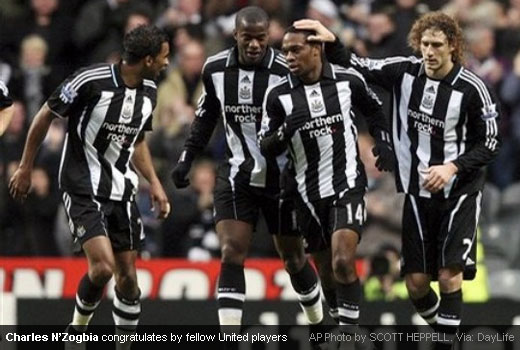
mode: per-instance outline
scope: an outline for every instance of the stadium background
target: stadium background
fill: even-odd
[[[33,190],[23,207],[8,196],[7,183],[20,158],[29,125],[37,110],[61,80],[80,66],[102,61],[118,62],[123,33],[142,23],[156,23],[171,35],[171,65],[159,84],[158,103],[154,117],[154,129],[148,139],[155,165],[172,203],[172,214],[165,222],[157,221],[149,206],[146,183],[142,180],[138,201],[148,235],[139,265],[139,278],[144,298],[142,324],[195,324],[216,323],[216,308],[213,301],[218,265],[218,244],[212,220],[212,194],[216,164],[224,157],[223,129],[219,126],[203,157],[193,168],[190,188],[178,191],[173,186],[168,176],[179,155],[191,123],[200,89],[200,74],[205,58],[233,44],[234,13],[244,5],[262,6],[271,16],[271,45],[278,47],[285,27],[296,19],[307,17],[318,19],[338,34],[343,42],[360,54],[375,57],[412,54],[406,43],[406,35],[414,19],[424,12],[440,9],[458,18],[464,29],[467,41],[466,65],[494,87],[503,105],[501,128],[504,143],[498,158],[489,169],[480,226],[478,280],[464,286],[466,323],[520,325],[520,39],[520,0],[419,1],[415,0],[298,0],[16,0],[1,0],[0,5],[0,79],[6,83],[15,102],[15,115],[0,138],[0,258],[1,324],[66,324],[71,314],[76,285],[87,266],[82,258],[74,257],[69,232],[57,187],[57,174],[66,121],[55,120],[40,151],[33,175]],[[358,267],[365,284],[362,322],[373,324],[420,323],[407,300],[404,286],[398,275],[399,262],[401,197],[395,194],[392,176],[377,172],[370,150],[371,138],[361,131],[359,143],[369,178],[368,223],[359,251]],[[248,300],[245,315],[247,324],[296,324],[302,321],[288,278],[276,256],[270,237],[265,232],[265,222],[259,222],[247,266]],[[111,324],[108,300],[94,316],[94,324]],[[112,297],[108,287],[107,300]]]

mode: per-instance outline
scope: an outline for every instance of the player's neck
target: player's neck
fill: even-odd
[[[453,68],[454,67],[454,63],[450,61],[450,62],[436,70],[431,70],[427,68],[425,70],[427,76],[432,79],[439,80],[440,80],[446,77]]]
[[[320,80],[322,73],[323,66],[323,62],[319,61],[316,66],[315,69],[312,70],[308,73],[300,77],[301,81],[306,85],[313,84]]]
[[[141,72],[141,68],[137,65],[130,65],[124,62],[123,61],[120,65],[121,77],[127,87],[134,88],[138,87],[142,83],[143,79]]]

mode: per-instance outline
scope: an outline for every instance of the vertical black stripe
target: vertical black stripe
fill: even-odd
[[[397,134],[398,144],[394,144],[394,150],[396,154],[398,154],[400,145],[399,144],[402,140],[401,130],[402,124],[399,112],[399,103],[401,96],[401,88],[394,87],[394,93],[395,99],[391,100],[393,104],[395,100],[395,107],[397,115],[393,115],[391,119],[391,124],[390,126],[392,130],[392,136],[393,134],[394,123],[396,128]],[[396,164],[395,169],[395,173],[396,187],[398,192],[407,191],[404,187],[402,182],[398,164]],[[397,86],[399,87],[402,85],[403,79],[401,78]],[[392,108],[392,115],[394,112]]]
[[[411,143],[410,149],[411,153],[410,182],[408,190],[412,193],[419,193],[419,179],[418,172],[419,160],[417,156],[418,142],[418,133],[417,129],[413,127],[413,118],[409,118],[406,116],[408,119],[408,135],[410,139]],[[425,83],[424,79],[419,78],[415,78],[412,84],[412,92],[410,98],[409,104],[406,110],[420,111],[420,106]]]
[[[445,127],[441,127],[433,126],[432,128],[433,132],[430,141],[430,148],[431,152],[429,166],[444,164],[444,135]],[[446,121],[447,112],[452,90],[442,84],[439,84],[437,96],[432,117],[438,120]],[[431,195],[433,199],[440,199],[444,198],[444,191],[440,191]]]

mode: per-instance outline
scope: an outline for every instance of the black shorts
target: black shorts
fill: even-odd
[[[103,235],[109,237],[113,251],[139,250],[145,237],[139,211],[135,201],[115,201],[104,199],[97,199],[91,196],[70,194],[65,191],[62,196],[66,213],[69,221],[69,226],[75,242],[82,246],[86,241],[93,237]]]
[[[307,203],[305,203],[301,200],[297,201],[297,210],[299,227],[305,239],[305,243],[306,251],[312,253],[327,249],[331,246],[331,237],[334,232],[341,229],[348,229],[357,233],[360,241],[362,235],[363,227],[367,217],[365,198],[365,188],[359,188],[348,191],[340,197],[335,196]]]
[[[403,213],[403,222],[401,274],[418,272],[430,274],[433,280],[438,280],[438,270],[443,267],[458,266],[464,271],[464,280],[473,280],[476,273],[476,234],[481,205],[481,191],[471,194],[466,194],[459,197],[442,200],[436,200],[406,195]]]
[[[222,220],[237,220],[249,223],[255,228],[261,211],[266,221],[269,233],[287,236],[294,236],[299,235],[295,221],[296,221],[292,202],[288,199],[281,200],[279,190],[275,189],[262,188],[251,186],[240,181],[232,182],[224,176],[218,174],[214,194],[214,218],[216,223]]]

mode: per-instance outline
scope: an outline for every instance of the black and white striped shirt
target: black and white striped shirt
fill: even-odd
[[[266,89],[280,81],[288,72],[287,64],[281,53],[269,47],[260,65],[255,67],[243,67],[238,63],[237,48],[233,47],[208,58],[203,69],[203,77],[204,91],[200,98],[195,120],[193,122],[190,135],[185,145],[185,150],[194,156],[202,151],[209,141],[219,117],[223,119],[226,138],[226,162],[219,171],[232,182],[241,181],[249,185],[262,188],[269,187],[275,188],[279,186],[279,175],[286,158],[266,159],[260,152],[257,141],[257,134],[260,129],[262,113],[262,103]]]
[[[491,162],[498,152],[500,145],[498,130],[499,109],[496,97],[477,75],[459,65],[455,65],[446,77],[440,80],[427,78],[422,60],[414,57],[394,57],[383,59],[374,59],[362,58],[352,55],[350,62],[369,82],[379,85],[392,92],[392,134],[398,165],[396,169],[396,183],[399,191],[427,198],[448,198],[481,190],[485,180],[484,167]],[[459,170],[443,190],[434,195],[422,187],[424,180],[424,170],[431,166],[445,164],[453,161]]]
[[[151,80],[145,79],[138,88],[128,88],[122,79],[118,65],[100,64],[78,70],[63,82],[55,91],[46,103],[57,116],[68,117],[68,128],[60,166],[60,188],[67,192],[86,195],[93,195],[100,198],[120,201],[132,200],[137,190],[138,177],[130,163],[136,140],[142,136],[142,131],[151,129],[152,111],[156,103],[156,84]]]
[[[0,108],[4,108],[8,107],[12,105],[12,101],[10,97],[9,96],[9,92],[7,87],[4,83],[4,82],[0,80]]]
[[[284,123],[291,118],[301,118],[303,124],[296,131],[289,141],[290,156],[294,164],[299,193],[304,201],[308,202],[343,194],[348,190],[366,187],[366,177],[364,167],[359,157],[357,141],[357,130],[353,119],[354,109],[358,109],[366,118],[372,135],[383,134],[388,135],[388,128],[378,99],[368,88],[361,74],[352,68],[347,69],[324,62],[321,80],[313,84],[307,85],[291,73],[277,85],[269,89],[266,94],[261,135],[262,143],[274,135]]]

